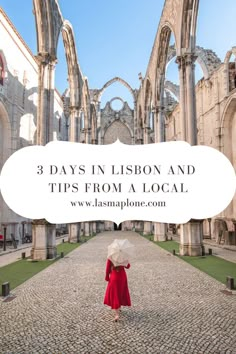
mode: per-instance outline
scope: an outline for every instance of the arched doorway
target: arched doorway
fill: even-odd
[[[118,138],[122,143],[130,145],[132,144],[132,139],[131,134],[128,127],[122,122],[118,121],[114,121],[107,129],[104,135],[104,144],[110,144],[114,143]]]
[[[115,222],[114,224],[114,231],[121,231],[122,229],[122,224],[121,222],[118,226]]]

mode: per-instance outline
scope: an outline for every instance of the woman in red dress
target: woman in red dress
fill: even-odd
[[[128,262],[127,266],[122,266],[114,267],[113,263],[108,259],[106,266],[106,274],[105,279],[108,283],[104,299],[104,304],[109,306],[116,311],[115,321],[119,320],[119,310],[121,306],[131,306],[131,303],[126,274],[125,269],[130,269],[130,265]]]

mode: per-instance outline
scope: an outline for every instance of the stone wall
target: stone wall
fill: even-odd
[[[0,54],[3,66],[3,80],[0,81],[0,170],[8,157],[17,150],[24,147],[36,144],[37,111],[38,89],[38,67],[36,59],[2,9],[0,7]],[[2,233],[1,223],[8,223],[7,232],[8,237],[12,232],[19,239],[21,227],[19,223],[25,220],[25,219],[16,214],[7,207],[0,194],[0,233]],[[66,136],[66,130],[65,119],[63,111],[63,103],[60,95],[55,89],[54,114],[54,139],[60,139],[64,140]],[[27,231],[27,223],[24,230]]]

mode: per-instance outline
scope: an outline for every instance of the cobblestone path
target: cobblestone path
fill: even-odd
[[[175,354],[180,353],[193,354],[236,354],[236,295],[227,296],[221,292],[226,287],[176,257],[169,254],[152,243],[132,232],[107,232],[97,236],[48,268],[35,276],[13,291],[17,298],[10,302],[0,302],[0,354],[7,354],[108,354],[159,354]],[[104,280],[107,246],[115,238],[128,238],[136,247],[136,255],[127,273],[132,303],[132,308],[123,307],[120,322],[113,322],[114,313],[102,303],[106,285]]]

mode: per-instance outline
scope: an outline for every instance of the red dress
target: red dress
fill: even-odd
[[[128,286],[126,273],[124,268],[130,269],[130,263],[126,267],[120,266],[115,268],[110,260],[108,258],[106,268],[106,275],[105,280],[109,282],[106,291],[104,299],[104,304],[111,306],[112,309],[118,309],[122,306],[131,306],[131,302],[130,297]]]

